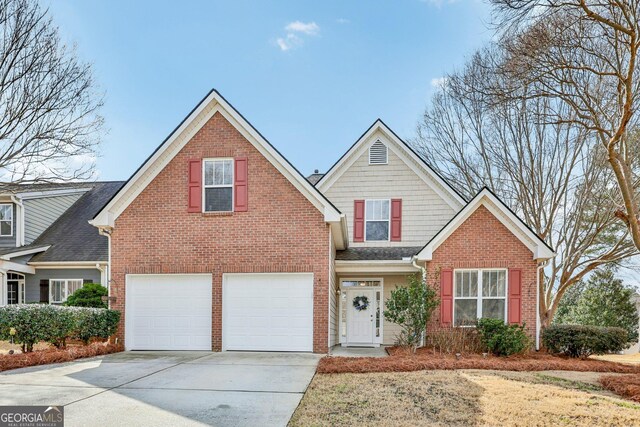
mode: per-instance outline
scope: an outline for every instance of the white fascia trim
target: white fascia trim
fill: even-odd
[[[399,274],[397,273],[406,274],[420,272],[420,269],[416,268],[412,263],[411,260],[399,261],[392,261],[388,260],[378,261],[375,260],[361,261],[335,260],[335,269],[336,273],[345,274]]]
[[[90,187],[83,188],[62,189],[56,190],[30,192],[18,193],[16,195],[24,200],[31,199],[62,196],[80,193],[84,193],[92,189]]]
[[[337,180],[363,153],[369,146],[378,139],[374,137],[376,132],[380,132],[384,140],[381,141],[399,157],[428,185],[456,211],[460,210],[466,203],[457,193],[450,188],[442,178],[431,170],[420,157],[406,147],[404,142],[399,139],[382,121],[378,119],[361,138],[357,141],[334,167],[317,182],[316,188],[325,193]]]
[[[22,273],[31,274],[35,274],[35,268],[31,266],[17,263],[5,260],[0,260],[0,270],[7,271],[14,271]]]
[[[483,205],[524,244],[532,252],[534,260],[545,260],[554,257],[555,253],[534,233],[523,224],[510,210],[506,209],[500,201],[487,189],[484,189],[479,193],[461,210],[453,220],[449,223],[417,254],[416,259],[422,262],[431,261],[435,250],[463,223],[464,223],[479,206]]]
[[[57,268],[81,269],[92,268],[99,269],[98,266],[106,266],[108,263],[105,261],[60,261],[56,262],[29,262],[28,265],[38,268],[48,268],[52,269]]]
[[[1,256],[0,257],[1,260],[9,260],[12,258],[18,257],[31,254],[43,252],[49,249],[51,245],[46,245],[48,246],[43,246],[35,248],[28,249],[22,250],[17,250],[14,252],[8,253]]]
[[[289,164],[247,121],[214,90],[196,108],[179,127],[145,163],[140,169],[90,223],[97,227],[114,227],[116,219],[127,207],[191,139],[195,134],[215,113],[219,112],[265,157],[318,209],[323,213],[327,222],[339,221],[340,212],[318,193],[316,189]],[[204,113],[202,119],[193,127],[195,120]],[[166,154],[170,148],[170,154]]]

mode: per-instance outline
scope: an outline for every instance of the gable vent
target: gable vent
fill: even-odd
[[[369,148],[369,165],[380,164],[387,164],[388,160],[387,153],[387,148],[382,142],[378,140]]]

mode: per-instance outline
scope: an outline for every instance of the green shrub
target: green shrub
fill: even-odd
[[[14,342],[22,346],[23,352],[31,352],[35,343],[46,341],[59,348],[64,347],[68,338],[75,338],[87,343],[93,338],[107,338],[115,333],[120,319],[120,312],[101,308],[75,307],[67,307],[42,304],[23,304],[19,305],[8,305],[0,308],[0,339]]]
[[[33,351],[33,345],[41,341],[48,341],[50,331],[50,327],[54,314],[48,305],[38,305],[16,304],[0,307],[0,336],[3,340],[12,341],[17,344],[21,345],[23,352],[29,352]]]
[[[618,352],[628,347],[628,330],[617,327],[609,327],[578,325],[553,325],[544,329],[542,335],[542,341],[544,346],[552,353],[560,353],[572,357],[586,358],[591,355],[597,355]]]
[[[423,335],[426,331],[426,326],[433,312],[439,303],[438,293],[434,288],[424,283],[419,275],[412,275],[407,280],[407,286],[400,286],[391,291],[391,296],[386,302],[385,319],[400,326],[401,330],[397,337],[398,344],[408,346],[415,352],[416,348],[419,346]]]
[[[531,342],[525,331],[525,325],[507,324],[501,319],[482,318],[477,321],[477,328],[482,341],[489,351],[494,354],[500,356],[507,356],[525,352],[530,348]]]
[[[108,308],[106,303],[102,301],[102,297],[108,295],[108,289],[100,284],[92,283],[82,285],[84,286],[72,293],[64,304],[66,306],[85,307],[104,308]]]
[[[115,333],[120,319],[120,312],[113,310],[97,308],[81,307],[69,307],[66,309],[74,311],[75,325],[72,333],[72,337],[80,340],[87,345],[91,338],[107,338]]]
[[[75,327],[75,317],[73,312],[64,307],[49,305],[43,305],[43,310],[52,310],[47,336],[46,340],[57,348],[62,348],[66,347],[66,341],[68,337],[70,337]]]

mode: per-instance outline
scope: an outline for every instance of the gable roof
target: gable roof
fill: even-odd
[[[484,206],[504,225],[526,246],[532,251],[534,260],[545,260],[555,256],[554,250],[542,239],[503,202],[488,188],[485,187],[461,210],[417,253],[416,257],[418,261],[430,261],[435,250],[480,206]]]
[[[391,143],[390,149],[397,155],[426,182],[456,211],[462,208],[467,200],[450,185],[420,156],[403,140],[385,124],[379,117],[356,141],[318,181],[314,186],[324,192],[358,159],[363,151],[376,141],[373,137],[376,132],[382,133],[387,141]]]
[[[281,173],[323,214],[326,222],[332,224],[333,234],[336,238],[338,247],[345,247],[347,243],[346,219],[342,213],[319,191],[260,133],[216,90],[212,89],[154,151],[126,182],[123,186],[102,208],[90,222],[97,227],[114,227],[116,219],[190,140],[195,133],[216,113],[220,113]]]

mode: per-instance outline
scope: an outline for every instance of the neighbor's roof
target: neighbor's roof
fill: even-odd
[[[94,184],[93,183],[83,182],[73,182],[51,183],[20,184],[6,183],[0,182],[0,193],[12,193],[16,194],[21,193],[43,191],[49,191],[63,189],[85,188],[90,187]]]
[[[336,252],[336,260],[347,261],[371,261],[369,260],[380,261],[385,260],[398,261],[411,257],[420,251],[421,247],[350,247],[350,248]]]
[[[17,249],[24,250],[30,247],[37,247],[45,245],[50,245],[49,249],[33,256],[29,262],[62,262],[85,261],[108,261],[108,242],[106,237],[99,235],[98,230],[87,222],[96,215],[104,205],[125,183],[121,181],[107,182],[83,183],[93,187],[84,194],[33,242],[29,245]]]
[[[314,173],[306,177],[306,178],[311,184],[315,186],[315,184],[325,175],[322,173]]]

